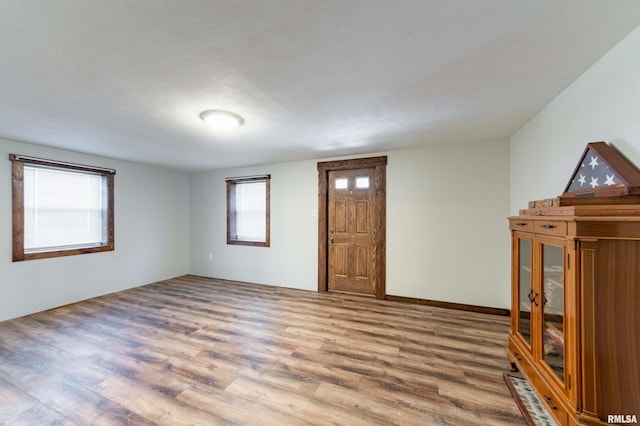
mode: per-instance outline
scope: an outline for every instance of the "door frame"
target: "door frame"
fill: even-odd
[[[373,213],[373,244],[375,280],[374,284],[376,291],[374,296],[378,299],[385,299],[386,295],[386,174],[387,156],[372,157],[322,162],[317,163],[319,180],[318,201],[318,292],[328,292],[328,194],[329,182],[328,177],[330,171],[335,171],[365,168],[374,168],[374,178],[375,188],[372,213]]]

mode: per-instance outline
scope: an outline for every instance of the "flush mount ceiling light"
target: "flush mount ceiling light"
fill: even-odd
[[[201,119],[208,125],[217,130],[230,130],[239,127],[244,123],[244,119],[239,115],[229,111],[219,110],[205,110],[200,115]]]

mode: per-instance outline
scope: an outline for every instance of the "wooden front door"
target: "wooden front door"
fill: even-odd
[[[328,289],[338,291],[375,295],[375,284],[372,278],[373,261],[372,210],[374,168],[359,169],[329,172],[328,214],[329,238],[328,250],[329,254],[328,267]]]
[[[319,209],[319,291],[336,291],[375,296],[381,299],[385,297],[385,225],[385,176],[386,156],[353,160],[345,160],[317,164],[320,174]]]

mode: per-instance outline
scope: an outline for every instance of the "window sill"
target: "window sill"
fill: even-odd
[[[235,240],[228,240],[227,243],[229,245],[237,245],[252,246],[265,247],[269,247],[270,245],[268,241],[258,242],[260,241],[255,241]]]
[[[27,253],[14,253],[13,262],[59,257],[93,253],[109,251],[114,251],[114,247],[113,243],[108,245],[98,246],[83,247],[68,249],[64,249],[49,251],[35,251]]]

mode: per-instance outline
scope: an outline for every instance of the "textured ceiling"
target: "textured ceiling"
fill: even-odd
[[[640,1],[634,0],[237,0],[56,0],[0,0],[0,137],[191,171],[240,166],[508,137],[635,27],[640,26]],[[245,125],[232,134],[218,135],[202,123],[198,114],[205,109],[229,109],[245,117]]]

